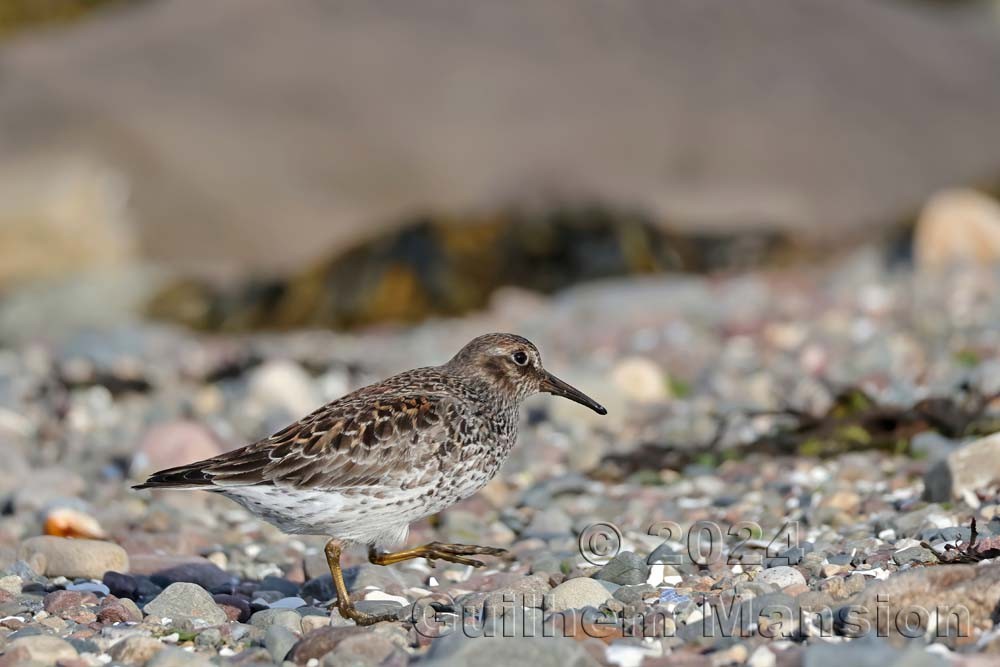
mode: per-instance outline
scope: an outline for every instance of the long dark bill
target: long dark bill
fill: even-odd
[[[560,379],[547,372],[545,378],[541,381],[540,391],[566,398],[589,408],[601,415],[606,415],[607,411],[604,407],[588,396],[579,390]]]

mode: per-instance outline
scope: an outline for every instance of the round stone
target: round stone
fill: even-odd
[[[557,611],[580,608],[589,606],[598,607],[606,601],[611,595],[606,587],[594,579],[586,577],[580,577],[568,580],[551,590],[547,597],[546,611]]]
[[[201,587],[194,584],[183,582],[179,582],[170,585],[145,606],[144,613],[162,618],[169,618],[173,621],[201,621],[208,625],[219,625],[227,622],[228,618],[226,614],[215,602],[211,595]]]
[[[764,570],[756,577],[756,581],[773,585],[780,589],[795,585],[806,585],[805,577],[796,568],[789,566],[778,566]]]
[[[112,570],[120,572],[129,570],[129,560],[126,551],[119,545],[104,541],[66,538],[50,536],[36,536],[24,540],[20,547],[18,557],[26,562],[39,574],[50,577],[64,576],[68,578],[101,579],[105,572]]]

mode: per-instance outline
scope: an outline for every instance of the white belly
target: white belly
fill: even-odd
[[[220,492],[253,513],[287,533],[324,535],[347,541],[387,548],[405,542],[410,523],[443,509],[426,502],[426,489],[421,488],[405,490],[396,489],[386,490],[367,488],[362,492],[349,489],[337,491],[301,490],[270,486],[228,487]]]

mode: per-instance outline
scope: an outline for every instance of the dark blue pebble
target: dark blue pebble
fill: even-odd
[[[212,597],[217,604],[230,606],[239,609],[239,614],[238,621],[244,623],[248,621],[252,613],[251,604],[246,598],[238,595],[226,594],[217,594]]]
[[[203,563],[185,563],[156,572],[150,577],[153,583],[164,588],[172,583],[183,582],[192,583],[198,585],[212,593],[233,593],[236,582],[236,578],[212,563],[205,562]]]
[[[135,600],[137,596],[137,591],[138,585],[135,577],[131,575],[112,571],[108,571],[103,576],[102,581],[108,588],[113,596],[120,598],[127,598]]]

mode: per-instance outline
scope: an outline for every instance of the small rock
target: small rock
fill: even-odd
[[[388,636],[373,632],[368,635],[355,635],[347,637],[337,646],[336,651],[327,655],[321,663],[322,667],[340,667],[345,664],[382,665],[405,665],[408,661],[406,653]]]
[[[759,646],[750,656],[746,663],[746,667],[776,667],[777,663],[777,658],[774,652],[770,650],[767,646]]]
[[[831,508],[850,513],[857,511],[861,502],[860,496],[852,491],[844,490],[839,490],[825,497],[820,501],[820,507]]]
[[[623,585],[614,592],[613,597],[618,600],[627,605],[638,605],[648,598],[658,598],[659,595],[656,589],[651,585],[643,583],[638,585]]]
[[[121,599],[109,595],[102,601],[101,606],[97,614],[97,620],[103,623],[114,624],[112,623],[130,622],[137,623],[142,621],[143,616],[141,612],[133,601],[127,598]]]
[[[806,585],[805,577],[796,568],[789,566],[778,566],[761,571],[757,576],[755,581],[770,584],[780,589],[795,585]]]
[[[290,415],[300,415],[310,412],[322,403],[311,378],[299,364],[290,360],[275,359],[267,361],[252,371],[247,383],[250,400],[263,409],[278,408]]]
[[[102,581],[108,588],[110,594],[120,598],[136,599],[137,587],[136,578],[131,575],[113,571],[108,571],[103,576]]]
[[[9,642],[6,647],[6,652],[17,652],[23,649],[27,657],[32,661],[43,664],[53,665],[60,661],[68,661],[75,660],[78,656],[78,652],[69,642],[56,637],[44,635],[34,635],[32,636],[21,636]]]
[[[47,594],[43,600],[43,608],[49,613],[57,616],[71,609],[87,605],[96,605],[98,601],[97,597],[92,593],[63,590],[57,590]]]
[[[43,530],[46,535],[65,537],[97,539],[104,539],[108,536],[95,518],[79,510],[69,507],[55,507],[46,512],[43,522]]]
[[[296,596],[294,597],[285,597],[270,603],[270,609],[296,609],[307,605],[307,602],[301,598]]]
[[[889,521],[899,538],[914,537],[929,528],[938,528],[945,527],[954,523],[947,515],[939,505],[931,503],[919,509],[895,516]],[[865,549],[866,554],[875,549]]]
[[[336,594],[331,575],[327,574],[310,579],[302,586],[299,593],[302,598],[318,602],[323,602],[334,599]]]
[[[852,667],[945,667],[948,663],[940,657],[929,653],[921,646],[913,646],[906,650],[897,649],[884,641],[869,641],[859,640],[847,643],[831,643],[819,642],[806,648],[802,663],[803,667],[842,667],[848,664]]]
[[[967,494],[1000,481],[1000,433],[996,433],[964,445],[953,451],[929,469],[925,476],[925,499],[931,502],[946,502],[962,498]]]
[[[898,565],[904,565],[910,563],[937,563],[938,559],[935,553],[929,549],[919,546],[913,546],[896,551],[892,557],[894,562]]]
[[[217,594],[213,596],[214,601],[225,611],[230,621],[237,621],[241,623],[247,622],[251,616],[251,607],[249,602],[244,598],[239,596],[226,594]]]
[[[571,534],[572,528],[572,521],[563,510],[556,506],[552,506],[536,512],[531,521],[521,535],[522,539],[531,538],[536,538],[547,540],[563,538]]]
[[[971,189],[950,189],[935,194],[920,213],[914,233],[913,250],[916,265],[922,271],[937,270],[951,266],[972,263],[987,264],[1000,261],[1000,204],[991,197]]]
[[[195,639],[195,645],[200,647],[209,648],[217,648],[222,642],[222,634],[218,628],[208,628],[201,631]]]
[[[330,626],[332,621],[328,615],[306,615],[302,617],[302,634],[305,635],[310,633],[320,628]]]
[[[292,648],[298,642],[299,638],[293,631],[279,625],[272,625],[267,628],[265,634],[264,645],[275,662],[281,663]]]
[[[36,536],[24,540],[20,546],[18,558],[27,562],[38,574],[50,577],[63,576],[70,578],[101,579],[106,571],[127,571],[129,567],[128,555],[121,546],[108,542],[94,540],[65,538],[49,536]]]
[[[20,595],[23,589],[23,583],[21,577],[16,575],[10,575],[0,578],[0,590],[15,596]]]
[[[208,625],[219,625],[227,622],[228,618],[226,614],[214,601],[210,594],[202,588],[194,584],[182,582],[172,584],[166,588],[154,599],[146,605],[144,611],[148,614],[177,621],[185,620],[190,621],[202,621]]]
[[[278,625],[298,634],[302,632],[301,617],[297,612],[286,609],[266,609],[253,614],[250,619],[250,624],[258,628],[266,629],[274,625]]]
[[[86,581],[84,582],[70,584],[66,586],[66,590],[73,591],[77,591],[94,593],[100,596],[105,596],[110,594],[110,589],[102,583],[90,581]]]
[[[594,578],[615,583],[621,585],[636,585],[646,583],[651,569],[644,558],[630,551],[625,551],[616,555],[595,574]]]
[[[146,663],[145,667],[213,667],[211,661],[202,655],[176,647],[168,646],[157,653]]]
[[[620,392],[629,399],[638,402],[659,402],[670,398],[669,379],[666,373],[653,361],[645,357],[633,356],[624,359],[618,362],[611,374],[612,381]]]
[[[512,639],[499,636],[468,638],[461,632],[454,632],[432,644],[427,660],[420,663],[426,667],[450,667],[456,665],[467,667],[495,667],[499,665],[530,665],[534,667],[597,667],[600,663],[587,651],[582,642],[563,637],[519,637]]]
[[[116,661],[127,664],[141,665],[145,663],[166,646],[155,638],[141,635],[132,635],[114,644],[108,651],[109,655]]]
[[[335,649],[347,637],[357,634],[368,635],[372,630],[351,625],[347,626],[333,627],[329,626],[320,628],[304,636],[297,642],[286,656],[286,660],[290,660],[299,665],[305,665],[312,659],[318,660]]]
[[[546,596],[545,612],[582,608],[589,606],[598,607],[606,601],[611,595],[608,590],[599,581],[586,577],[570,579],[551,590]]]
[[[299,585],[282,577],[268,576],[262,579],[260,583],[259,589],[264,590],[280,591],[284,597],[293,597],[297,595],[299,591]]]
[[[237,579],[206,559],[201,560],[183,563],[154,573],[150,576],[150,580],[157,585],[165,588],[173,583],[182,582],[193,583],[210,592],[231,593]]]

